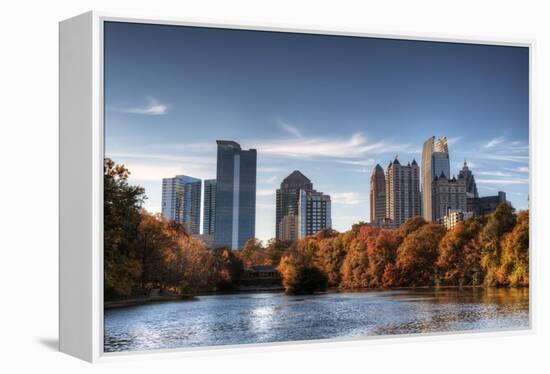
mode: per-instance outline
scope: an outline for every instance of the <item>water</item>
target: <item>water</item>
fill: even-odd
[[[529,327],[529,310],[528,289],[423,289],[335,293],[305,296],[287,296],[281,293],[263,293],[201,296],[195,301],[177,301],[106,310],[104,317],[105,352],[145,350],[235,344],[291,341],[380,335],[508,329]]]

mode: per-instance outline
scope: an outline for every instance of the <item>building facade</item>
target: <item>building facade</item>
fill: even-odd
[[[473,217],[474,216],[473,212],[467,212],[460,210],[451,210],[447,212],[448,213],[444,216],[443,223],[448,231],[454,228],[458,223],[469,219]]]
[[[247,240],[255,237],[256,182],[256,176],[257,154],[255,149],[242,150],[239,144],[233,141],[217,140],[217,169],[215,203],[215,216],[214,245],[234,249],[241,249]]]
[[[200,216],[201,194],[201,180],[199,179],[184,175],[179,175],[172,178],[164,178],[162,181],[162,215],[167,219],[183,224],[189,234],[197,235],[200,234]]]
[[[295,222],[299,213],[298,207],[301,190],[308,191],[313,191],[313,186],[310,180],[299,171],[295,170],[283,180],[279,188],[276,192],[276,238],[280,240],[291,241],[298,239],[298,231]],[[285,219],[287,217],[291,218]]]
[[[321,192],[313,191],[300,190],[298,206],[299,215],[298,220],[298,239],[315,234],[325,228],[332,228],[331,215],[331,200],[329,195],[325,195]]]
[[[467,210],[473,212],[475,216],[480,216],[484,215],[489,214],[495,211],[499,204],[505,203],[511,205],[506,198],[506,193],[502,191],[498,191],[497,195],[481,197],[467,197]]]
[[[434,214],[432,222],[443,223],[444,218],[449,211],[467,211],[466,188],[465,178],[461,175],[457,178],[448,179],[446,175],[442,172],[439,177],[435,178],[432,184],[433,204]]]
[[[215,228],[215,222],[216,200],[216,179],[210,179],[208,180],[204,180],[204,189],[203,212],[203,229],[202,234],[206,235],[210,235],[214,234]]]
[[[371,173],[370,182],[370,222],[375,223],[379,222],[386,217],[386,183],[384,171],[382,167],[378,163]]]
[[[450,177],[450,162],[447,138],[445,137],[435,140],[435,135],[425,141],[422,151],[422,175],[421,180],[422,202],[422,215],[426,221],[431,222],[435,220],[436,214],[434,206],[433,185],[433,181],[443,173],[446,177]]]
[[[477,189],[477,187],[474,176],[472,172],[469,168],[466,161],[465,161],[462,169],[460,170],[459,175],[460,175],[465,179],[466,187],[466,193],[468,198],[478,198],[479,196]]]
[[[407,220],[415,216],[419,216],[421,212],[420,190],[419,188],[420,170],[415,160],[405,166],[401,165],[397,157],[388,166],[386,174],[386,215],[396,227],[402,224]]]

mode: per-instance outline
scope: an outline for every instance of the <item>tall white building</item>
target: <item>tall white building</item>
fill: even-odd
[[[201,180],[199,179],[184,175],[178,175],[173,178],[164,178],[162,181],[162,213],[165,218],[182,224],[185,226],[188,233],[196,235],[200,234],[200,218],[201,196]]]
[[[298,205],[298,238],[300,239],[318,232],[325,228],[332,228],[331,215],[331,200],[329,195],[325,195],[321,192],[313,191],[300,190]]]
[[[431,222],[436,220],[436,214],[434,204],[434,200],[433,181],[438,178],[443,174],[448,178],[450,177],[450,163],[447,137],[442,137],[436,141],[434,135],[425,141],[422,152],[422,175],[421,180],[422,202],[422,215],[426,221]]]
[[[397,156],[388,166],[386,174],[386,218],[389,218],[396,228],[412,217],[421,215],[420,195],[419,182],[420,176],[419,168],[415,160],[405,166],[400,164]]]

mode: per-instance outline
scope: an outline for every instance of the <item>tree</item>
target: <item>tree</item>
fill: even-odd
[[[341,267],[341,287],[346,289],[363,288],[368,287],[368,274],[367,276],[368,266],[367,241],[363,240],[357,239],[353,241],[351,246],[346,255]]]
[[[140,210],[143,203],[146,198],[144,188],[137,186],[131,186],[127,183],[130,172],[124,165],[118,165],[107,157],[104,161],[104,279],[105,295],[106,299],[130,295],[140,277],[142,271],[140,262],[135,251],[135,244],[141,217]]]
[[[266,253],[270,261],[272,266],[278,266],[283,255],[290,247],[290,243],[278,240],[274,237],[267,242]]]
[[[318,257],[317,259],[318,246],[316,241],[312,236],[301,240],[293,244],[289,251],[281,259],[278,269],[281,275],[286,294],[299,294],[323,291],[328,287],[328,279],[318,266]]]
[[[435,262],[438,256],[438,246],[441,239],[445,233],[445,229],[442,225],[430,223],[422,225],[421,227],[407,236],[397,250],[397,255],[395,267],[398,274],[398,284],[402,286],[427,286],[434,285],[436,280]]]
[[[508,286],[528,286],[529,282],[529,211],[522,211],[517,216],[517,220],[516,225],[512,231],[504,235],[501,246],[502,252],[501,265],[497,272],[497,281],[499,285]]]
[[[482,277],[481,269],[479,264],[481,256],[481,246],[478,239],[482,227],[480,221],[476,219],[471,219],[460,223],[452,229],[447,232],[441,241],[439,248],[439,256],[436,265],[441,275],[441,280],[443,284],[450,285],[478,285]]]
[[[338,286],[340,282],[340,269],[346,254],[343,242],[342,235],[338,235],[336,236],[320,240],[318,244],[319,249],[317,254],[318,258],[317,263],[319,267],[326,275],[328,279],[328,286]]]
[[[484,282],[485,286],[494,286],[498,285],[497,271],[501,264],[501,240],[504,234],[511,231],[514,227],[516,222],[515,216],[511,207],[507,203],[502,203],[497,208],[489,217],[480,234],[480,241],[483,247],[480,261],[481,267],[485,271]]]
[[[369,284],[372,287],[381,287],[384,283],[383,276],[386,269],[387,265],[395,263],[396,252],[399,245],[399,239],[395,231],[391,230],[381,230],[376,238],[374,244],[367,247],[368,261],[368,269],[367,273],[370,279]]]
[[[212,250],[211,254],[212,256],[211,268],[212,280],[215,290],[220,291],[225,291],[234,289],[240,278],[243,272],[243,266],[242,262],[236,254],[231,249],[220,247]]]
[[[239,253],[245,268],[249,268],[255,265],[268,265],[271,263],[270,259],[265,250],[260,239],[252,238],[245,243],[244,249]]]

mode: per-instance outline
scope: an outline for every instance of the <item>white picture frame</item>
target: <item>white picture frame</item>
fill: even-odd
[[[529,122],[530,140],[530,223],[536,221],[536,211],[533,207],[534,193],[532,179],[533,158],[532,89],[532,59],[534,42],[530,40],[486,40],[434,37],[427,35],[411,35],[371,34],[342,29],[321,30],[284,25],[219,24],[201,20],[191,20],[164,18],[148,19],[92,11],[60,22],[59,28],[59,168],[60,172],[59,181],[59,325],[60,351],[90,362],[105,362],[126,359],[130,356],[183,355],[193,355],[222,350],[254,349],[258,350],[289,349],[302,344],[329,345],[336,343],[347,346],[373,344],[382,339],[392,339],[398,341],[404,339],[444,339],[448,335],[462,334],[473,338],[485,335],[514,335],[534,332],[533,284],[529,288],[530,316],[530,329],[492,332],[453,332],[408,336],[389,336],[365,339],[312,341],[251,345],[175,349],[167,351],[112,353],[103,353],[103,159],[104,155],[103,120],[103,22],[110,21],[256,30],[385,38],[529,47],[530,65],[530,118]],[[530,280],[534,279],[533,252],[537,246],[536,236],[531,235],[530,258]],[[530,225],[531,234],[534,228]]]

